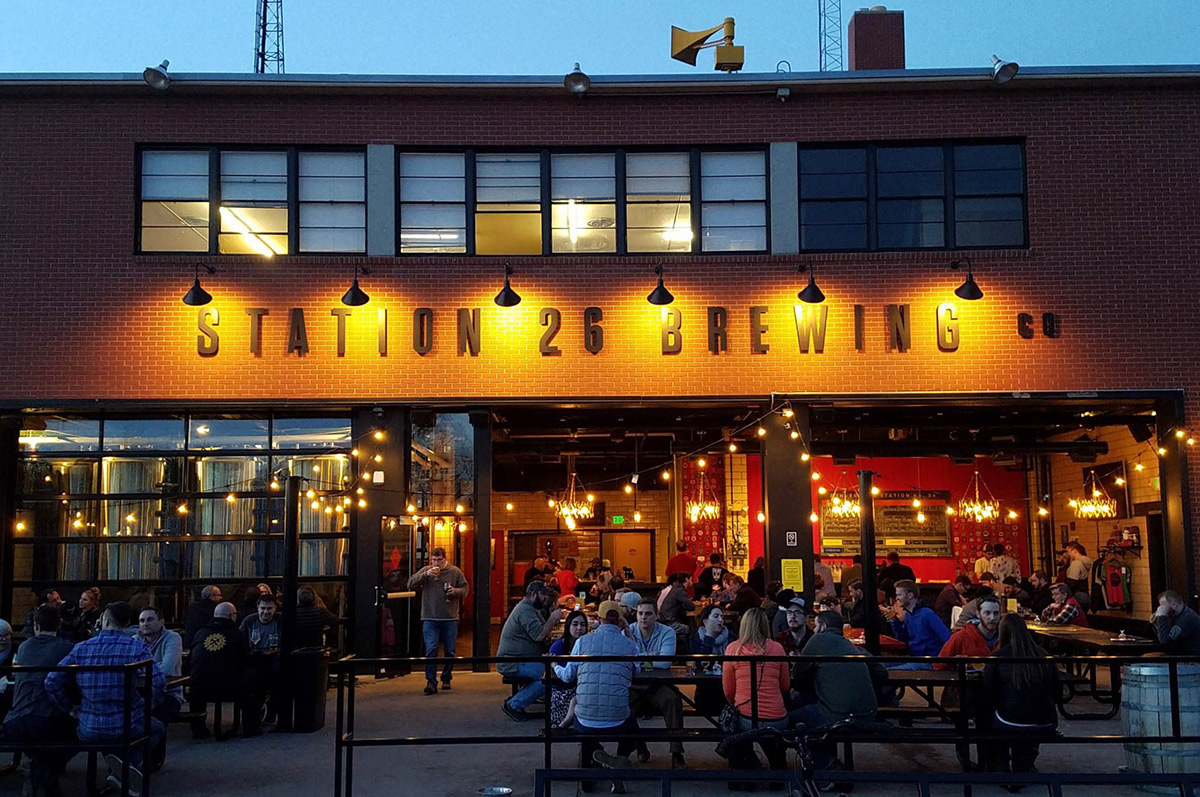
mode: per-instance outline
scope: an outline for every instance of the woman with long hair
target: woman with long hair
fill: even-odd
[[[1057,725],[1056,697],[1058,688],[1057,669],[1051,661],[1037,662],[1012,662],[1005,659],[1047,658],[1048,654],[1034,640],[1023,619],[1015,613],[1008,613],[1000,621],[998,646],[984,670],[984,689],[994,703],[994,713],[992,719],[994,730],[1003,733],[1011,733],[1017,741],[992,745],[987,768],[999,771],[1025,772],[1032,772],[1039,753],[1039,743],[1031,740],[1053,732]]]
[[[549,650],[549,656],[571,655],[577,640],[590,631],[589,620],[584,612],[575,609],[566,617],[563,636],[552,644]],[[563,728],[570,727],[574,720],[574,709],[576,688],[573,684],[569,686],[555,686],[552,691],[550,704],[551,722],[554,726]]]
[[[757,719],[758,727],[787,728],[787,710],[783,698],[790,685],[790,677],[785,661],[759,662],[736,661],[726,663],[722,675],[722,684],[726,698],[736,711],[739,732],[749,730]],[[784,657],[782,645],[770,638],[767,614],[762,608],[750,608],[742,615],[738,640],[726,647],[725,656],[751,656]],[[756,769],[760,766],[751,744],[735,745],[728,750],[730,766],[734,769]],[[763,739],[759,742],[772,769],[786,769],[785,747],[776,739]],[[737,790],[746,784],[731,783],[729,788]]]

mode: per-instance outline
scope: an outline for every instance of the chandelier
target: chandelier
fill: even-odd
[[[715,490],[708,485],[706,473],[706,460],[701,459],[696,462],[699,470],[699,479],[695,497],[685,503],[685,511],[693,523],[703,520],[714,520],[719,518],[721,509],[716,497]]]
[[[582,493],[583,489],[574,468],[574,457],[569,457],[568,462],[568,483],[562,498],[556,503],[556,514],[564,519],[565,526],[572,530],[576,527],[576,521],[593,518],[594,513],[593,502],[595,497],[590,494],[586,494],[586,500],[578,500],[575,488],[579,487]]]
[[[980,476],[977,468],[967,487],[963,497],[958,504],[958,513],[968,519],[978,522],[999,520],[1000,516],[1000,505]]]
[[[834,493],[830,500],[829,510],[832,515],[841,518],[861,516],[861,507],[858,493],[835,489]]]
[[[1113,518],[1117,517],[1117,501],[1109,496],[1094,471],[1090,471],[1088,480],[1084,486],[1084,496],[1069,499],[1068,505],[1074,510],[1076,517],[1083,519],[1092,519]]]

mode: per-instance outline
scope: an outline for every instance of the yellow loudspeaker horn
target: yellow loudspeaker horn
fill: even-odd
[[[671,32],[671,58],[691,65],[695,67],[699,49],[704,45],[705,40],[713,34],[725,28],[725,23],[704,31],[691,32],[672,25]]]

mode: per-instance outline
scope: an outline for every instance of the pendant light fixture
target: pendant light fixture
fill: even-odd
[[[1082,496],[1075,498],[1070,498],[1068,504],[1074,512],[1077,518],[1094,520],[1117,517],[1118,509],[1116,500],[1110,497],[1094,470],[1091,470],[1085,482]]]
[[[197,264],[195,267],[195,277],[193,285],[183,298],[182,300],[185,305],[192,306],[204,306],[209,304],[212,300],[212,295],[202,287],[199,281],[198,275],[201,268],[205,269],[210,274],[215,273],[215,268],[205,264]]]
[[[345,305],[355,307],[362,306],[368,303],[371,298],[359,287],[358,278],[358,273],[368,274],[372,273],[366,267],[356,266],[351,287],[347,291],[342,297],[341,302]]]
[[[514,272],[510,265],[506,263],[504,267],[505,278],[503,287],[494,299],[495,304],[502,307],[510,307],[518,305],[521,301],[521,297],[512,288],[510,284],[510,278]]]
[[[954,291],[955,295],[962,299],[969,301],[975,301],[980,299],[985,295],[973,278],[972,265],[970,258],[950,262],[950,268],[956,270],[965,265],[967,272],[966,280]]]
[[[1000,520],[1000,504],[981,477],[976,466],[972,479],[968,484],[963,496],[958,505],[958,515],[975,522],[994,521]]]
[[[820,289],[815,282],[815,266],[812,264],[799,264],[798,271],[802,273],[807,270],[809,274],[809,280],[807,286],[798,293],[798,298],[803,302],[809,304],[820,304],[826,299],[825,295]]]
[[[658,278],[657,286],[647,297],[648,302],[653,305],[660,306],[670,305],[674,300],[674,296],[665,287],[663,277],[664,266],[660,264],[655,267],[654,271]]]

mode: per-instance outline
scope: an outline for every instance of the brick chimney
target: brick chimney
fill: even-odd
[[[890,11],[882,5],[857,10],[850,20],[848,30],[848,70],[905,70],[905,44],[903,11]]]

